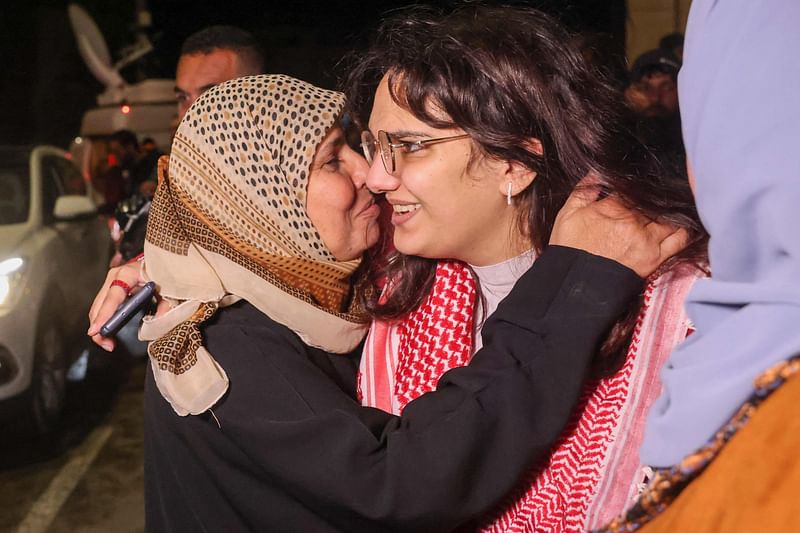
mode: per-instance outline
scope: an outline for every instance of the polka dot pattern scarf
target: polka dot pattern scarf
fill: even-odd
[[[173,143],[168,172],[162,173],[151,211],[145,246],[146,275],[157,282],[161,295],[180,304],[160,318],[146,320],[139,335],[151,342],[149,349],[158,387],[179,415],[203,413],[223,395],[228,385],[226,374],[197,340],[200,324],[211,316],[216,304],[223,305],[243,298],[273,319],[295,331],[307,344],[340,354],[351,350],[363,339],[364,327],[349,309],[349,279],[359,261],[337,262],[319,237],[306,212],[306,193],[314,152],[343,110],[344,96],[286,76],[272,75],[240,78],[211,88],[196,101],[180,124]]]

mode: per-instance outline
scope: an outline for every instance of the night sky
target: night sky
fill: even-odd
[[[335,87],[337,76],[336,63],[347,51],[364,46],[382,14],[411,2],[380,0],[339,2],[228,0],[148,0],[147,5],[154,19],[151,37],[157,50],[137,64],[123,70],[123,76],[131,83],[147,76],[173,78],[181,42],[192,33],[210,24],[234,24],[251,31],[265,47],[268,72],[285,73],[331,88]],[[84,65],[79,55],[66,14],[67,0],[2,0],[0,11],[0,60],[6,68],[0,80],[0,144],[49,143],[64,147],[77,134],[82,113],[95,105],[95,97],[103,89]],[[621,56],[624,52],[625,0],[565,0],[511,1],[486,3],[522,4],[540,8],[557,16],[573,30],[603,34],[608,55]],[[133,41],[133,26],[136,0],[80,0],[80,4],[91,14],[105,37],[114,60],[119,59],[119,50]],[[458,3],[454,1],[425,2],[449,7]]]

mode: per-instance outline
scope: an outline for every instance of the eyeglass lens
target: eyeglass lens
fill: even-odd
[[[368,164],[372,164],[375,152],[375,146],[376,142],[374,137],[370,131],[366,130],[361,132],[361,147],[365,158]]]
[[[387,173],[392,174],[395,169],[395,160],[393,148],[387,133],[383,131],[379,131],[377,141],[370,131],[366,130],[361,133],[361,144],[363,152],[368,164],[372,165],[375,157],[376,147],[380,152],[382,162]]]
[[[395,170],[395,153],[390,139],[385,131],[382,130],[378,132],[378,146],[380,150],[385,169],[389,174],[393,174]]]

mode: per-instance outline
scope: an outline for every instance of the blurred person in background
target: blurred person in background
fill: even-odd
[[[234,78],[262,73],[264,60],[259,44],[249,32],[234,26],[216,25],[204,28],[189,36],[183,43],[176,70],[176,81],[175,94],[178,105],[178,120],[180,120],[199,95],[215,85]],[[147,167],[147,178],[119,198],[115,215],[122,232],[119,242],[119,252],[110,263],[112,267],[129,260],[142,252],[151,198],[155,192],[157,160],[162,154],[151,140],[147,144],[143,141],[141,149],[135,142],[135,137],[130,131],[112,140],[112,150],[120,161],[130,161],[138,155],[141,159],[139,165]]]
[[[177,124],[197,97],[211,87],[234,78],[263,73],[264,58],[259,44],[249,32],[235,26],[213,25],[202,29],[189,36],[183,43],[176,70],[175,96],[178,106]],[[145,183],[144,194],[136,194],[125,197],[117,192],[111,208],[114,212],[116,230],[112,232],[118,249],[110,263],[111,268],[137,257],[142,253],[150,208],[156,182],[153,174],[153,180]],[[122,347],[131,355],[145,356],[145,344],[137,339],[136,332],[143,315],[141,311],[118,333],[117,337]],[[143,149],[155,167],[160,151],[147,149],[143,140]]]
[[[264,70],[264,56],[259,44],[250,33],[238,27],[223,25],[208,26],[189,36],[183,43],[176,71],[175,97],[178,103],[178,120],[180,120],[198,96],[210,88],[225,81],[244,76],[262,74]]]
[[[141,140],[140,146],[143,153],[145,154],[149,154],[155,151],[160,151],[155,141],[150,137],[146,137]]]
[[[110,151],[117,163],[108,171],[116,173],[121,184],[121,199],[127,198],[134,194],[140,194],[150,199],[155,191],[157,162],[160,152],[153,152],[145,153],[141,149],[135,133],[126,129],[113,132],[110,142]]]
[[[641,141],[659,153],[665,152],[675,154],[682,158],[684,151],[682,139],[677,86],[677,78],[680,67],[680,62],[671,51],[659,48],[645,52],[636,59],[631,68],[628,83],[623,92],[625,102],[634,114],[635,129]]]
[[[626,101],[631,108],[640,115],[647,117],[670,117],[679,113],[677,85],[677,76],[680,69],[680,61],[669,51],[662,49],[654,49],[641,54],[631,66],[629,84],[625,92]]]
[[[683,57],[684,35],[679,32],[674,32],[661,37],[658,48],[670,51],[681,63],[683,61]]]
[[[121,198],[114,204],[115,229],[112,233],[118,250],[109,263],[113,267],[131,259],[142,251],[149,207],[156,188],[158,158],[163,154],[155,149],[148,152],[142,150],[134,133],[129,130],[118,130],[111,135],[110,148],[116,164],[110,167],[106,174],[106,185],[117,184]]]

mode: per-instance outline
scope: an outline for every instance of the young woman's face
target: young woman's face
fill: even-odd
[[[313,159],[308,184],[306,210],[309,218],[317,230],[324,243],[338,261],[345,261],[359,258],[365,250],[377,242],[379,235],[378,216],[380,210],[365,184],[368,167],[366,160],[347,145],[342,128],[337,125],[328,133],[319,146]]]
[[[395,150],[396,170],[391,174],[387,172],[377,149],[367,176],[367,185],[374,193],[383,192],[393,209],[394,243],[397,250],[405,254],[433,258],[454,258],[479,266],[494,264],[514,256],[525,250],[514,246],[515,222],[515,207],[507,205],[505,193],[507,183],[505,163],[479,157],[471,164],[472,142],[466,137],[428,145],[412,153]],[[379,130],[387,132],[392,142],[433,139],[464,134],[463,130],[432,128],[395,103],[390,96],[385,76],[377,90],[369,124],[370,131],[377,139]]]

